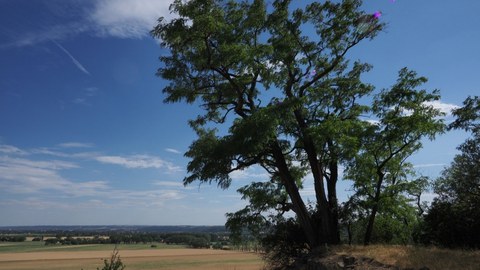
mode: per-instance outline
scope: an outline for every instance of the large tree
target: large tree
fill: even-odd
[[[360,75],[370,67],[359,62],[349,63],[345,57],[349,50],[363,40],[373,38],[382,28],[377,16],[366,14],[360,10],[361,0],[346,0],[336,3],[330,1],[316,2],[294,9],[289,0],[276,0],[269,6],[262,0],[246,1],[195,0],[185,2],[177,0],[169,7],[176,18],[168,21],[161,18],[152,33],[170,53],[159,58],[164,64],[158,71],[159,76],[171,82],[165,89],[166,102],[200,103],[205,113],[190,122],[198,136],[186,154],[191,160],[188,165],[189,174],[184,180],[185,185],[194,182],[216,182],[221,188],[228,188],[231,183],[230,173],[256,165],[269,172],[271,185],[244,190],[251,199],[256,190],[263,194],[279,187],[288,197],[277,195],[271,205],[281,213],[280,204],[293,211],[311,249],[323,243],[339,243],[336,184],[338,179],[338,165],[352,156],[352,150],[359,146],[354,134],[361,125],[359,116],[366,109],[357,102],[374,88],[361,82]],[[299,191],[306,173],[313,175],[316,201],[313,210],[309,210]],[[230,126],[227,130],[215,128],[220,126]]]

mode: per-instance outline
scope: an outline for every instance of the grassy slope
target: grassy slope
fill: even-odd
[[[395,246],[373,245],[368,247],[360,246],[346,246],[336,247],[332,250],[339,254],[347,254],[355,256],[363,256],[373,258],[378,261],[384,263],[394,265],[401,267],[419,268],[425,266],[432,270],[437,270],[450,269],[475,270],[480,269],[480,251],[454,250],[442,249],[433,247],[429,248],[409,246]]]

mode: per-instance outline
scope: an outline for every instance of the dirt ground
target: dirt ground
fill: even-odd
[[[263,263],[257,254],[230,251],[199,249],[159,249],[157,250],[120,250],[119,254],[122,261],[126,266],[125,270],[156,269],[168,269],[183,270],[192,269],[201,270],[205,269],[238,270],[258,270],[262,269]],[[82,269],[86,270],[99,268],[103,267],[103,258],[109,258],[111,251],[79,251],[63,252],[58,251],[54,252],[38,252],[16,253],[6,253],[0,254],[0,270],[47,270],[68,270],[73,269],[78,270]]]

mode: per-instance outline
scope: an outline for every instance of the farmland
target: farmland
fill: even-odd
[[[148,244],[140,244],[118,245],[119,253],[128,270],[147,269],[218,269],[256,270],[262,268],[263,262],[258,254],[222,250],[202,249],[193,249],[175,245],[167,245],[158,243],[154,249]],[[33,270],[54,269],[71,270],[85,270],[101,268],[103,264],[103,259],[108,258],[113,250],[114,245],[99,244],[95,245],[67,246],[45,246],[40,243],[30,242],[0,244],[0,270]]]

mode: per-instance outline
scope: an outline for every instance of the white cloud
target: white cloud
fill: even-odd
[[[431,102],[424,102],[424,104],[428,106],[432,106],[433,108],[438,109],[442,112],[446,114],[446,116],[450,116],[452,114],[452,110],[459,108],[459,106],[454,104],[446,103],[444,103],[440,101],[433,101]]]
[[[34,31],[25,33],[18,33],[14,38],[14,40],[0,45],[0,48],[21,47],[26,46],[30,46],[54,40],[64,40],[70,37],[78,35],[87,32],[91,31],[92,26],[82,22],[75,22],[61,25],[46,26],[42,28],[47,30]]]
[[[41,160],[41,161],[22,158],[13,158],[5,156],[0,156],[0,189],[12,193],[22,193],[26,194],[37,193],[41,191],[52,191],[61,192],[55,195],[84,196],[95,196],[102,190],[106,190],[109,188],[106,181],[89,181],[77,182],[66,179],[59,173],[62,171],[76,168],[80,168],[77,164],[70,162],[58,160]]]
[[[142,190],[138,191],[122,190],[112,190],[105,193],[103,197],[107,198],[120,201],[121,204],[125,206],[131,206],[133,205],[149,207],[154,206],[163,206],[166,201],[177,200],[183,199],[186,195],[182,192],[177,190]]]
[[[96,4],[90,18],[91,20],[98,28],[99,33],[105,35],[123,38],[140,38],[146,36],[156,23],[157,19],[162,16],[169,17],[169,7],[172,1],[146,0],[99,0]]]
[[[170,162],[160,159],[160,158],[148,155],[135,155],[131,156],[98,156],[94,158],[101,163],[113,164],[122,166],[128,168],[143,169],[152,168],[161,169],[165,169],[169,172],[177,172],[181,170],[180,167],[176,166]]]
[[[73,142],[65,142],[67,143],[62,143],[58,145],[59,147],[66,148],[89,148],[93,147],[93,144],[91,143]]]
[[[372,125],[380,125],[380,121],[375,119],[367,119],[363,121],[367,122]]]
[[[19,158],[12,158],[3,156],[1,157],[0,158],[0,162],[4,164],[13,164],[21,166],[24,166],[32,168],[46,169],[57,170],[77,168],[79,167],[75,164],[71,162],[57,160],[45,161],[35,161],[27,159]]]
[[[59,5],[56,9],[64,9],[59,11],[63,13],[62,18],[67,23],[57,24],[48,24],[48,22],[31,22],[38,26],[36,30],[28,32],[23,29],[17,29],[12,24],[13,31],[18,30],[15,34],[11,36],[11,40],[4,43],[0,43],[0,48],[5,48],[29,46],[50,41],[62,41],[76,36],[82,34],[87,34],[99,36],[110,36],[122,38],[142,38],[148,36],[150,31],[155,25],[159,17],[171,18],[172,16],[169,11],[169,6],[174,0],[97,0],[90,5],[90,1],[78,1],[78,5],[71,7],[68,5]],[[72,60],[77,67],[83,72],[88,74],[88,70],[83,67],[66,49],[59,46]],[[56,17],[55,13],[50,16]],[[22,17],[28,18],[26,14]]]
[[[34,154],[47,155],[66,158],[79,158],[94,159],[95,157],[101,155],[97,152],[85,152],[71,153],[67,153],[59,151],[55,148],[47,148],[41,147],[43,148],[37,148],[30,150],[30,153]],[[63,148],[69,148],[64,146],[63,146]],[[58,146],[62,147],[61,145]],[[77,148],[80,147],[79,145]]]
[[[177,154],[181,154],[182,153],[178,150],[171,148],[166,148],[165,151]]]
[[[88,75],[90,75],[90,73],[75,57],[67,50],[57,42],[52,40],[56,46],[62,50],[72,61],[73,63],[79,70]]]
[[[61,203],[54,201],[47,200],[40,198],[25,198],[27,199],[19,200],[8,200],[0,201],[0,205],[11,207],[18,206],[25,207],[29,209],[43,210],[50,209],[68,209],[69,207],[67,204]]]
[[[93,87],[88,87],[84,89],[83,90],[80,96],[79,96],[72,100],[73,103],[82,105],[91,106],[92,104],[88,101],[92,101],[90,100],[97,95],[98,89],[99,88]]]
[[[17,207],[29,209],[64,209],[73,210],[77,209],[135,207],[153,208],[166,207],[171,201],[183,199],[187,194],[188,188],[183,188],[181,182],[167,181],[157,181],[153,183],[157,188],[152,189],[147,187],[139,190],[133,190],[119,189],[109,185],[108,181],[100,180],[86,181],[78,179],[74,180],[62,175],[69,170],[79,168],[78,163],[62,160],[49,160],[48,155],[70,159],[83,158],[90,160],[97,160],[103,163],[115,164],[131,168],[155,168],[164,169],[170,172],[180,170],[176,166],[157,157],[147,155],[119,156],[103,156],[96,153],[82,153],[74,154],[64,153],[55,149],[64,148],[74,148],[91,147],[91,144],[76,142],[69,142],[61,144],[57,144],[57,148],[41,148],[25,151],[14,146],[0,145],[0,194],[14,194],[14,199],[9,199],[9,195],[4,199],[0,196],[0,206]],[[10,153],[27,153],[29,158],[22,156],[9,156]],[[40,161],[32,158],[39,154],[48,156]]]
[[[428,192],[424,193],[422,193],[421,196],[421,201],[427,201],[429,203],[433,202],[433,201],[437,196],[438,198],[438,195],[434,193]]]
[[[0,145],[0,153],[9,154],[21,155],[25,155],[28,153],[14,146],[8,145],[2,145],[4,144]]]
[[[247,169],[234,171],[228,175],[234,180],[249,180],[264,181],[270,179],[270,176],[266,173],[264,172],[260,173],[256,172],[256,169],[250,168]]]
[[[87,99],[85,98],[75,98],[73,101],[74,104],[79,104],[89,106],[91,105],[88,103],[87,104]]]
[[[172,187],[184,187],[183,183],[180,181],[155,181],[154,184],[155,185],[159,186]]]
[[[412,166],[415,168],[420,168],[437,167],[443,167],[447,165],[448,164],[442,163],[433,163],[429,164],[419,164]]]

